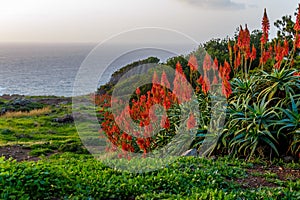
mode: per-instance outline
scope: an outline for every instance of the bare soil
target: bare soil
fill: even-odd
[[[254,165],[254,167],[246,170],[247,172],[247,177],[245,178],[235,180],[235,182],[241,185],[242,187],[247,188],[269,187],[278,187],[278,185],[271,181],[270,183],[270,179],[278,179],[282,181],[292,180],[296,180],[300,179],[300,169],[296,169],[286,168],[278,166],[272,166],[268,167],[261,165]],[[277,175],[271,178],[266,178],[267,175],[272,173],[273,175],[272,176],[276,174]]]
[[[39,157],[34,156],[30,156],[29,154],[31,150],[32,149],[21,147],[23,146],[17,145],[13,145],[15,146],[6,146],[0,147],[0,157],[3,156],[7,159],[12,158],[18,161],[36,161],[40,159]],[[50,154],[46,155],[49,156],[50,156]]]

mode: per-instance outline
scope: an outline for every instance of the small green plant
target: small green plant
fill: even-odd
[[[53,153],[53,150],[46,148],[42,149],[34,149],[28,154],[31,156],[39,156],[44,155],[45,156],[50,153]]]
[[[9,135],[14,134],[14,131],[13,131],[9,129],[2,129],[1,132],[1,134],[5,135]]]

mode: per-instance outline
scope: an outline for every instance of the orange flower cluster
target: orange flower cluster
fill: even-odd
[[[289,45],[287,41],[288,40],[284,40],[284,44],[282,46],[279,41],[276,46],[276,42],[274,43],[275,57],[276,64],[274,66],[275,69],[280,69],[281,63],[284,57],[288,55],[289,53]]]
[[[91,95],[91,98],[96,105],[100,105],[102,107],[100,108],[109,107],[111,106],[111,96],[106,94],[100,95],[93,95],[95,94]]]
[[[244,31],[242,26],[240,26],[240,28],[238,38],[238,40],[237,44],[239,48],[245,51],[245,50],[247,51],[249,49],[250,45],[250,33],[248,29],[247,24],[245,25],[245,29]]]
[[[201,85],[202,87],[202,92],[206,95],[207,95],[209,90],[210,90],[210,81],[207,76],[208,75],[204,76],[204,78],[200,75],[201,76],[197,79],[197,83]]]
[[[231,68],[228,62],[226,60],[224,63],[224,66],[220,66],[219,73],[220,78],[221,76],[222,82],[222,92],[225,96],[226,98],[230,98],[229,97],[232,93],[232,89],[229,81],[230,77]]]
[[[116,150],[116,147],[123,149],[123,155],[119,156],[129,158],[128,152],[136,152],[143,151],[145,154],[150,151],[152,147],[156,147],[152,136],[154,129],[153,125],[158,123],[164,129],[169,129],[171,125],[169,119],[166,115],[161,116],[160,122],[158,116],[156,116],[155,111],[152,109],[155,104],[161,104],[167,112],[171,107],[172,105],[188,101],[191,99],[192,89],[185,77],[180,63],[178,61],[176,68],[173,86],[174,84],[173,93],[169,91],[170,87],[170,83],[165,72],[162,72],[160,81],[156,72],[154,72],[152,79],[152,89],[145,94],[141,94],[141,91],[138,87],[135,92],[137,96],[137,99],[133,99],[130,106],[126,106],[114,120],[112,112],[106,112],[104,115],[104,120],[101,125],[101,126],[113,148],[107,150]],[[191,115],[187,122],[187,128],[189,129],[195,124],[195,120]],[[116,121],[122,123],[122,126],[133,134],[132,136],[120,129],[116,122]],[[128,119],[132,119],[134,122],[139,124],[139,129],[134,131],[134,127]],[[190,67],[196,67],[195,63]]]
[[[178,62],[177,61],[175,73],[175,77],[173,83],[174,88],[173,89],[173,93],[178,100],[178,103],[186,102],[190,100],[192,95],[192,91],[193,89],[191,85],[187,80],[182,68],[181,64]]]
[[[210,81],[208,77],[208,72],[211,68],[212,64],[209,54],[208,56],[207,52],[204,58],[203,65],[202,65],[204,73],[204,78],[201,74],[200,76],[197,80],[197,83],[201,85],[202,86],[202,90],[205,95],[207,95],[209,90],[210,90]]]
[[[165,72],[162,72],[160,79],[155,71],[152,78],[152,89],[143,94],[140,88],[136,88],[135,94],[137,98],[132,100],[129,105],[125,106],[115,120],[113,115],[109,110],[103,114],[104,109],[100,111],[103,115],[104,119],[101,125],[103,130],[112,146],[110,150],[122,149],[124,154],[119,156],[130,158],[127,152],[144,152],[144,155],[156,146],[153,134],[156,124],[162,129],[170,129],[172,125],[167,115],[157,116],[152,106],[159,104],[167,111],[174,105],[183,103],[191,100],[193,90],[192,85],[196,85],[196,92],[202,91],[204,95],[208,95],[211,89],[211,85],[222,84],[222,92],[227,99],[232,93],[230,79],[231,69],[235,73],[239,70],[245,74],[245,79],[248,78],[247,74],[252,62],[257,58],[257,51],[253,43],[251,47],[250,34],[246,23],[244,30],[240,25],[238,37],[236,42],[228,41],[229,63],[225,60],[223,64],[219,63],[217,57],[212,61],[207,52],[202,63],[203,74],[199,76],[197,72],[199,66],[196,56],[192,54],[189,58],[188,63],[190,74],[190,81],[189,83],[179,61],[176,65],[175,76],[173,82],[173,92],[170,91],[171,85]],[[275,60],[274,68],[279,70],[285,58],[290,54],[289,44],[287,40],[268,43],[269,36],[270,24],[265,8],[262,20],[262,35],[260,39],[261,51],[260,64],[263,70],[263,65],[267,63],[270,59]],[[295,24],[293,28],[296,33],[294,40],[294,50],[300,47],[300,4],[299,4]],[[92,97],[96,104],[102,107],[110,107],[112,101],[117,101],[106,95],[97,96],[96,95]],[[191,112],[186,122],[187,131],[197,126],[195,115]],[[121,122],[126,131],[120,129],[116,122]],[[293,76],[300,76],[300,72],[295,72]],[[211,75],[213,70],[213,78],[211,81],[208,75]],[[132,122],[139,125],[133,126]],[[129,132],[133,135],[128,134]]]
[[[236,73],[238,71],[240,66],[243,65],[242,69],[245,75],[246,80],[249,68],[250,69],[252,61],[256,59],[257,53],[256,49],[252,43],[252,48],[250,48],[250,34],[246,24],[245,29],[241,26],[239,32],[237,42],[232,47],[229,40],[228,44],[228,48],[230,60],[230,65],[231,63]],[[260,39],[261,45],[261,50],[260,65],[263,67],[270,59],[274,59],[275,63],[274,68],[276,69],[280,69],[282,63],[285,57],[289,55],[289,44],[287,40],[275,42],[273,45],[268,44],[268,39],[269,35],[270,25],[266,10],[265,8],[262,21],[262,35]],[[300,3],[296,22],[294,28],[296,34],[294,44],[295,48],[300,48],[300,33],[298,33],[300,29]],[[250,62],[246,61],[250,60]]]
[[[244,30],[242,26],[240,26],[240,28],[237,43],[234,43],[233,48],[231,45],[229,40],[228,43],[228,48],[229,54],[230,64],[232,64],[235,71],[237,71],[242,64],[244,65],[244,69],[245,77],[247,74],[248,65],[247,67],[247,61],[250,60],[250,63],[254,60],[256,59],[256,55],[257,53],[256,49],[254,45],[253,44],[251,48],[250,33],[246,23],[245,28]]]
[[[242,29],[242,26],[241,26],[239,35],[238,40],[238,44],[236,48],[235,46],[235,51],[237,51],[240,56],[238,56],[238,59],[241,59],[241,53],[245,58],[245,60],[249,59],[254,60],[256,57],[256,50],[253,44],[252,47],[252,53],[250,50],[250,33],[247,27],[247,23],[245,26],[245,30]],[[242,61],[237,61],[237,63],[240,63]],[[240,65],[238,65],[234,67],[236,68]],[[240,43],[242,44],[239,44]]]
[[[219,83],[219,79],[221,80],[222,84],[222,92],[227,99],[232,94],[232,90],[230,82],[229,83],[230,77],[231,67],[227,61],[224,62],[224,66],[220,65],[220,68],[217,58],[215,58],[212,63],[210,56],[206,53],[203,63],[203,68],[204,74],[199,76],[199,77],[196,82],[200,85],[201,85],[202,92],[206,95],[207,95],[211,88],[211,83],[215,85]],[[214,78],[213,77],[212,83],[208,76],[210,70],[213,70],[213,74]]]
[[[283,59],[288,56],[290,52],[289,45],[288,41],[286,39],[283,41],[277,40],[279,41],[275,41],[273,46],[271,45],[267,45],[268,37],[268,32],[270,27],[269,22],[266,11],[266,8],[264,11],[264,15],[262,21],[262,26],[263,34],[261,38],[261,54],[260,63],[262,66],[267,63],[267,62],[270,58],[275,60],[274,68],[276,69],[280,69]],[[300,3],[298,6],[298,13],[296,19],[296,21],[294,27],[295,32],[296,32],[294,40],[294,51],[296,48],[300,48],[300,32],[299,34],[300,28]],[[294,61],[291,61],[291,65],[292,63]]]
[[[271,45],[268,49],[268,50],[263,49],[263,50],[260,60],[260,64],[266,64],[266,62],[270,59],[271,59],[273,53],[273,49]]]

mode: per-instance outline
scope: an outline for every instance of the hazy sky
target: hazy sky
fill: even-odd
[[[212,38],[221,37],[232,36],[238,26],[247,23],[250,30],[256,29],[260,29],[263,10],[266,6],[271,25],[277,19],[286,14],[293,14],[298,6],[298,1],[294,0],[255,0],[251,1],[241,0],[0,0],[0,42],[48,42],[52,43],[61,42],[100,42],[111,36],[127,30],[143,27],[159,27],[177,30],[190,36],[201,43]],[[271,31],[275,32],[274,27],[271,27]]]

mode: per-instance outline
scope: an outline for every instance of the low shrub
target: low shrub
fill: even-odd
[[[239,178],[246,178],[247,174],[244,168],[250,165],[238,160],[229,160],[225,158],[216,161],[204,159],[187,157],[179,158],[175,162],[160,170],[144,173],[134,174],[124,171],[120,171],[114,170],[106,166],[87,155],[77,155],[69,154],[57,155],[47,160],[41,160],[37,162],[18,162],[11,160],[0,159],[0,198],[3,199],[72,199],[258,199],[296,199],[299,197],[300,181],[287,180],[283,186],[276,188],[243,188],[234,181]],[[131,162],[135,162],[133,158]]]

